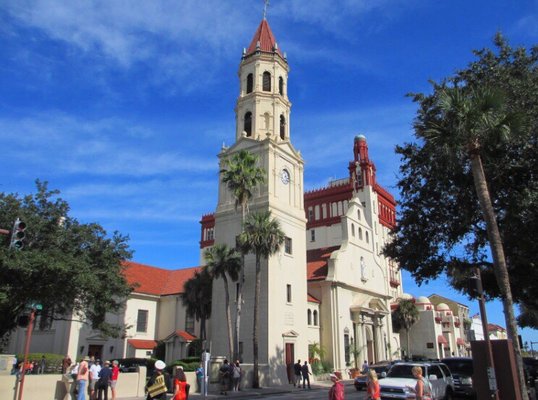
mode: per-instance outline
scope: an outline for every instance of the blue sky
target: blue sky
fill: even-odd
[[[238,94],[237,72],[243,47],[247,47],[262,17],[263,0],[152,0],[62,1],[4,0],[0,2],[0,146],[4,166],[0,170],[0,191],[26,193],[34,192],[36,178],[48,181],[72,206],[71,214],[83,222],[98,222],[111,232],[116,230],[129,235],[135,261],[167,268],[178,268],[199,265],[200,216],[214,211],[217,197],[217,155],[223,143],[230,145],[234,139],[234,107]],[[513,46],[529,47],[538,42],[538,1],[513,1],[343,0],[271,0],[267,17],[280,48],[287,53],[290,69],[288,94],[293,104],[290,122],[292,140],[305,159],[305,188],[310,189],[325,185],[329,179],[346,176],[346,166],[352,155],[353,137],[360,132],[367,136],[371,156],[377,165],[378,181],[398,197],[396,187],[399,160],[393,146],[413,139],[411,126],[416,108],[405,93],[430,91],[428,80],[440,80],[473,60],[472,50],[491,46],[495,32],[502,31]],[[442,279],[419,288],[405,274],[404,290],[414,295],[438,293],[468,304],[466,299],[450,290]],[[497,302],[488,305],[490,321],[505,326],[501,308]],[[538,332],[523,330],[523,339],[538,341]],[[469,303],[472,314],[478,311],[477,305]]]

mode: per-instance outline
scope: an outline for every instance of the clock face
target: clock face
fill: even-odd
[[[282,183],[287,184],[288,184],[290,180],[290,176],[289,172],[285,169],[284,168],[281,172],[281,179]]]

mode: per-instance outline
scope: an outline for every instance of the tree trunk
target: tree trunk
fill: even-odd
[[[237,290],[236,317],[235,322],[234,347],[233,360],[240,360],[239,350],[240,330],[241,313],[242,309],[243,297],[243,287],[245,279],[245,256],[241,251],[241,260],[240,275]],[[243,224],[245,220],[246,215],[247,205],[242,203],[241,209],[242,207],[241,224],[240,231],[242,232],[243,228]]]
[[[527,390],[524,376],[524,372],[522,356],[518,338],[517,328],[513,305],[513,301],[505,256],[502,241],[487,185],[486,179],[480,155],[476,152],[471,152],[470,157],[472,165],[472,169],[475,188],[479,202],[486,225],[487,234],[493,260],[494,272],[497,283],[500,289],[508,336],[512,341],[517,365],[522,398],[524,400],[528,400]]]
[[[253,388],[259,388],[258,358],[258,335],[259,313],[259,301],[261,285],[260,270],[261,270],[260,257],[257,253],[256,255],[256,276],[255,287],[254,310],[253,339]]]
[[[233,344],[232,327],[231,314],[229,298],[229,291],[228,282],[225,274],[224,273],[223,277],[225,289],[225,298],[226,314],[228,334],[229,344],[229,357],[233,357]]]

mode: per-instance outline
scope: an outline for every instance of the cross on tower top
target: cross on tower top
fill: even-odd
[[[263,17],[264,21],[266,19],[267,9],[269,5],[269,0],[264,0],[264,6]]]

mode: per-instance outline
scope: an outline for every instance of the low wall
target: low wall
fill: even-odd
[[[24,400],[73,400],[77,398],[74,395],[74,382],[70,379],[68,380],[60,374],[50,374],[34,375],[26,375],[23,390],[23,396]],[[144,391],[146,372],[145,367],[141,367],[139,372],[133,373],[126,373],[120,374],[116,388],[117,397],[144,397]],[[18,398],[19,383],[14,375],[8,376],[0,376],[0,399],[5,400],[14,400]]]

